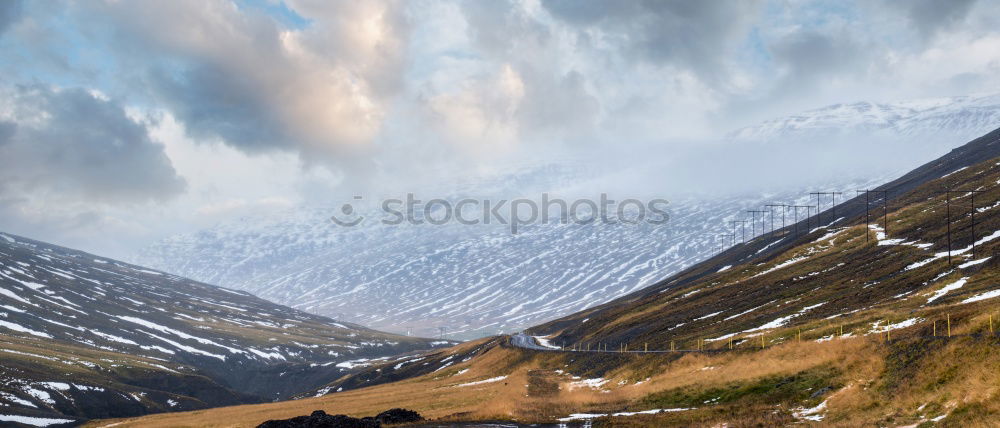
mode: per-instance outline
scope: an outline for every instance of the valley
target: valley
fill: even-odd
[[[528,334],[483,339],[410,359],[399,359],[355,373],[328,386],[365,384],[370,386],[290,402],[209,410],[196,416],[204,426],[253,426],[257,420],[306,414],[314,408],[350,414],[369,414],[391,401],[440,421],[594,422],[616,426],[684,425],[779,425],[811,423],[835,426],[941,424],[960,426],[989,426],[996,412],[1000,367],[995,352],[1000,347],[996,257],[1000,242],[1000,218],[992,212],[1000,195],[1000,131],[994,131],[879,188],[894,189],[885,217],[865,216],[865,205],[849,200],[837,209],[844,218],[809,230],[803,222],[737,245],[658,284],[591,309],[528,329]],[[193,423],[192,414],[178,413],[113,422],[138,426],[175,426]],[[971,193],[966,191],[947,197],[941,190],[977,190],[975,236],[970,222]]]

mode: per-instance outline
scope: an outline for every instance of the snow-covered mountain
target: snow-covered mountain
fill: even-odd
[[[861,135],[887,137],[939,137],[957,141],[964,141],[980,136],[1000,126],[1000,94],[947,97],[888,103],[860,102],[845,104],[837,104],[767,121],[730,132],[727,136],[731,139],[765,141],[793,138],[848,136]]]
[[[340,208],[301,208],[277,215],[251,217],[223,223],[193,234],[174,236],[150,246],[132,258],[134,262],[204,281],[242,290],[282,304],[387,331],[436,336],[442,327],[453,338],[471,338],[519,329],[599,304],[654,283],[707,257],[717,250],[727,221],[746,217],[745,210],[776,202],[815,204],[805,188],[793,192],[732,198],[671,200],[671,222],[662,226],[617,224],[564,225],[542,224],[525,227],[515,236],[504,228],[453,224],[441,226],[373,225],[346,229],[337,227],[328,220]],[[827,107],[733,132],[733,138],[774,139],[816,133],[826,135],[840,131],[859,135],[890,134],[898,139],[934,133],[941,142],[930,145],[930,153],[942,152],[1000,125],[1000,96],[948,98],[887,104],[860,103]],[[602,186],[600,175],[565,162],[519,169],[493,178],[466,182],[457,194],[536,194],[585,178],[596,187]],[[896,171],[879,171],[883,175],[840,177],[823,185],[850,193],[861,183],[877,183]]]
[[[88,418],[133,416],[152,412],[186,410],[286,398],[334,380],[370,359],[382,358],[421,349],[449,346],[450,342],[393,335],[277,305],[239,291],[230,290],[21,237],[0,233],[0,406],[8,419],[0,419],[0,424],[19,421],[8,417],[70,422]]]
[[[281,215],[268,216],[221,224],[193,235],[180,235],[160,242],[146,250],[137,260],[161,269],[240,289],[302,310],[348,320],[381,330],[431,335],[446,327],[449,337],[468,338],[510,331],[589,307],[652,284],[718,251],[725,240],[718,232],[734,214],[742,217],[741,207],[752,208],[773,200],[793,200],[792,195],[708,201],[678,201],[672,205],[669,224],[538,224],[525,227],[515,235],[502,227],[452,225],[378,225],[345,229],[333,225],[328,218],[334,209],[301,209]],[[808,194],[796,193],[801,203],[808,201]]]

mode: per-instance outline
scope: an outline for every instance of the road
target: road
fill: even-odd
[[[535,350],[546,351],[558,351],[559,349],[545,347],[541,345],[531,336],[521,333],[517,333],[511,336],[511,343],[516,347]]]
[[[702,350],[683,349],[667,350],[646,350],[642,349],[638,350],[631,349],[623,352],[617,349],[597,350],[599,349],[576,350],[569,348],[563,349],[546,347],[539,344],[535,338],[529,335],[522,333],[511,334],[511,344],[516,347],[540,351],[571,352],[610,353],[633,353],[637,354],[650,353],[688,353],[692,352],[713,353],[724,352],[724,349]]]

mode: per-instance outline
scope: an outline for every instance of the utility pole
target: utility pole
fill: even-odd
[[[984,192],[981,190],[949,190],[936,192],[946,194],[946,217],[948,225],[947,233],[948,237],[948,243],[949,265],[951,265],[951,256],[952,250],[950,208],[950,196],[952,193],[963,194],[967,193],[970,194],[971,202],[971,208],[970,212],[971,222],[972,246],[972,258],[975,259],[975,245],[976,241],[975,226],[975,217],[974,215],[976,210],[975,201],[975,194]]]
[[[948,259],[949,267],[952,263],[952,254],[951,231],[950,206],[950,194],[954,192],[950,190],[942,191],[935,192],[940,194],[942,193],[946,195],[946,213],[947,233],[947,237]]]
[[[835,211],[836,205],[837,205],[836,200],[837,195],[841,195],[844,193],[840,192],[829,192],[832,196],[831,214],[833,219],[830,224],[832,226],[837,220],[837,219]]]
[[[864,193],[866,197],[865,201],[866,205],[866,229],[865,227],[866,235],[866,243],[869,242],[870,228],[870,213],[869,209],[870,201],[869,196],[869,192],[866,188],[865,190],[856,190],[856,194],[859,193]]]
[[[807,208],[807,222],[806,228],[808,233],[810,223],[809,220],[810,211],[813,206],[808,206],[790,205],[794,209],[795,233],[797,237],[799,233],[798,230],[798,226],[797,213],[799,208]]]
[[[980,190],[969,190],[968,193],[970,193],[971,201],[971,207],[970,211],[971,219],[972,249],[971,250],[972,254],[972,258],[975,259],[976,243],[975,224],[975,214],[976,210],[975,199],[975,194],[984,192]],[[991,326],[992,329],[992,323]]]
[[[712,238],[717,236],[714,234],[708,233],[704,233],[703,236],[709,237],[710,241],[709,240],[710,245],[714,245],[712,242]]]
[[[734,230],[734,234],[735,236],[735,231],[736,225],[738,222],[741,226],[741,243],[745,243],[746,242],[745,235],[745,226],[746,220],[734,220],[729,223],[733,224]]]
[[[949,267],[952,263],[952,254],[951,231],[950,208],[950,192],[945,192],[946,196],[946,207],[947,235],[948,255],[948,259]]]
[[[761,214],[761,224],[762,236],[764,229],[764,215],[765,211],[761,210],[747,210],[747,213],[751,213],[751,223],[752,227],[751,240],[755,235],[756,229],[755,224],[756,214],[759,213]]]
[[[810,195],[814,195],[816,196],[817,206],[816,204],[817,210],[817,217],[820,210],[821,204],[820,197],[821,195],[825,195],[829,193],[827,192],[810,192]],[[817,222],[817,226],[819,224],[818,220]]]
[[[887,239],[889,235],[889,225],[887,219],[888,190],[870,190],[869,192],[877,194],[881,193],[882,197],[883,218],[884,228],[884,232]]]
[[[842,195],[842,192],[811,192],[810,195],[815,195],[817,200],[817,227],[819,227],[821,219],[818,214],[822,211],[821,208],[820,195],[829,195],[832,197],[831,210],[831,216],[832,216],[830,225],[832,225],[837,219],[835,212],[836,202],[836,195]]]
[[[773,232],[774,228],[773,221],[774,214],[773,209],[775,207],[784,207],[787,205],[783,204],[766,204],[765,207],[770,211],[771,219],[771,234],[773,237]],[[782,228],[784,228],[784,210],[782,210]]]

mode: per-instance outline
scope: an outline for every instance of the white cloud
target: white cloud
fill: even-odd
[[[130,109],[132,121],[149,127],[150,137],[131,137],[126,144],[159,150],[160,159],[140,156],[129,165],[149,173],[104,192],[78,191],[74,203],[39,202],[49,189],[7,184],[2,207],[7,219],[31,220],[30,227],[9,220],[0,227],[28,231],[81,229],[81,225],[141,237],[275,207],[329,201],[354,192],[411,189],[448,180],[466,182],[478,172],[523,159],[538,161],[575,154],[639,171],[667,171],[648,164],[670,158],[675,163],[734,153],[712,142],[726,132],[761,120],[837,102],[897,100],[995,90],[1000,86],[1000,9],[985,1],[965,1],[942,8],[942,2],[844,2],[760,1],[720,7],[712,2],[489,1],[364,1],[285,0],[284,5],[303,19],[295,25],[249,3],[224,0],[110,1],[96,2],[18,2],[0,9],[0,62],[5,86],[42,80],[70,90],[90,91],[90,99]],[[72,170],[95,180],[70,181],[59,186],[109,182],[97,168]],[[9,183],[29,183],[32,173],[17,168]],[[80,138],[92,150],[102,145]],[[658,182],[679,181],[663,175]],[[160,121],[146,123],[148,113]],[[182,193],[173,184],[187,183]]]

